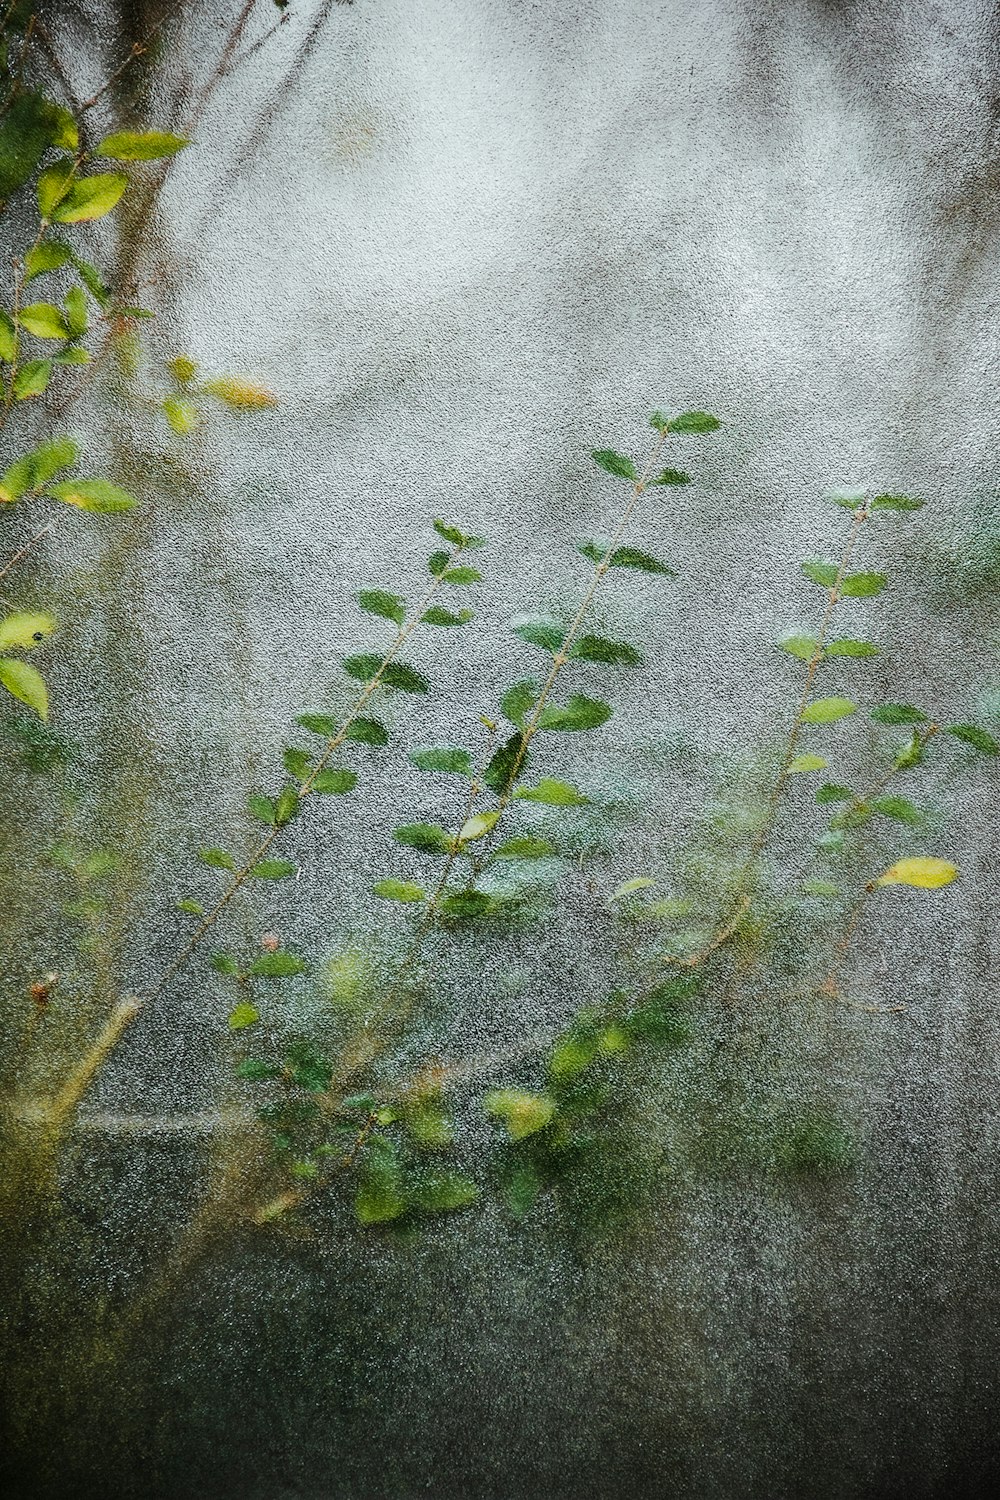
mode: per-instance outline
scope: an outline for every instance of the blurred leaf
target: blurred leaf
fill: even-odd
[[[222,849],[211,847],[198,850],[198,858],[211,867],[233,871],[236,869],[236,863],[233,857]]]
[[[632,894],[642,889],[647,889],[655,886],[657,882],[653,878],[645,876],[637,876],[626,880],[617,887],[610,897],[611,901],[615,901]]]
[[[471,752],[464,748],[444,746],[415,750],[409,753],[409,761],[420,770],[472,776],[473,772]]]
[[[492,858],[498,860],[536,859],[553,855],[555,851],[554,847],[547,839],[531,836],[518,836],[507,840],[493,851]]]
[[[806,773],[824,769],[828,763],[824,756],[808,753],[796,755],[788,766],[788,773]]]
[[[825,649],[825,654],[830,657],[869,657],[879,654],[879,647],[870,642],[856,639],[842,638],[830,642]]]
[[[72,286],[66,293],[64,300],[66,311],[66,323],[72,338],[80,338],[88,329],[88,308],[86,296],[82,288],[78,286]]]
[[[485,893],[474,890],[455,892],[447,896],[441,904],[440,910],[444,916],[459,920],[470,921],[491,914],[495,908],[494,900]]]
[[[592,459],[603,469],[613,475],[633,481],[638,480],[638,475],[631,460],[613,450],[592,450]]]
[[[549,704],[542,711],[537,722],[538,729],[565,732],[585,731],[603,725],[611,716],[613,711],[607,703],[581,695],[572,695],[566,704],[561,706]]]
[[[983,754],[992,755],[1000,754],[1000,742],[992,735],[980,727],[969,724],[958,724],[947,726],[946,732],[958,739],[967,743]]]
[[[884,574],[872,572],[861,572],[849,575],[842,579],[838,590],[842,597],[867,597],[879,594],[886,585],[887,580]]]
[[[239,964],[231,954],[224,952],[216,952],[210,955],[211,966],[219,973],[229,976],[237,976],[240,972]]]
[[[799,659],[807,662],[811,661],[816,652],[818,645],[816,638],[799,635],[792,635],[781,639],[778,643],[780,648]]]
[[[273,978],[290,977],[304,972],[306,968],[305,962],[299,957],[283,949],[272,953],[265,953],[258,957],[251,966],[249,972],[254,976]]]
[[[169,132],[153,130],[140,132],[122,131],[107,135],[94,149],[94,156],[108,157],[127,162],[146,161],[172,156],[191,143],[187,140]]]
[[[618,547],[611,553],[610,566],[617,567],[626,567],[670,578],[676,577],[675,571],[668,565],[649,554],[633,547]]]
[[[200,417],[199,410],[195,402],[189,398],[170,394],[162,402],[162,409],[172,430],[180,435],[186,435],[197,427]]]
[[[499,796],[504,796],[509,793],[513,776],[527,764],[528,757],[524,753],[524,735],[517,729],[494,754],[486,767],[482,777],[484,784]]]
[[[58,223],[77,223],[95,220],[104,216],[115,207],[128,185],[128,178],[122,173],[110,173],[76,179],[52,210],[50,217]]]
[[[903,859],[894,864],[878,878],[878,885],[903,884],[923,889],[935,889],[949,884],[955,880],[959,873],[958,868],[949,862],[938,858],[922,856]]]
[[[307,713],[297,716],[296,723],[309,731],[327,738],[332,738],[337,734],[338,728],[337,721],[328,715],[311,714]]]
[[[183,898],[176,903],[177,909],[187,914],[200,917],[205,916],[205,909],[200,903],[189,898]]]
[[[270,798],[260,793],[251,793],[248,797],[248,808],[252,816],[265,824],[273,825],[275,821],[275,802]]]
[[[541,778],[534,788],[518,787],[514,794],[517,799],[531,801],[553,806],[581,806],[588,805],[589,799],[568,783],[554,778]]]
[[[286,786],[281,789],[275,803],[275,824],[280,827],[285,825],[298,815],[299,809],[299,795],[296,789],[290,786]]]
[[[922,739],[915,730],[906,742],[897,750],[893,764],[895,769],[900,770],[910,768],[921,763],[924,757],[924,749]]]
[[[293,776],[301,780],[307,776],[311,767],[313,758],[308,752],[297,747],[288,747],[283,751],[282,760],[285,769]]]
[[[46,492],[52,497],[85,510],[105,514],[117,513],[133,508],[137,502],[132,495],[105,479],[94,478],[69,480],[47,486]]]
[[[806,561],[801,564],[801,570],[806,578],[827,589],[832,588],[836,582],[839,570],[838,565],[830,562],[814,561]]]
[[[375,746],[385,746],[389,741],[389,732],[381,721],[360,716],[352,719],[345,729],[345,738],[351,740]]]
[[[648,482],[650,485],[673,486],[691,483],[691,474],[672,468],[666,468]]]
[[[643,658],[638,650],[625,642],[615,641],[592,635],[584,635],[578,639],[571,649],[570,655],[575,658],[614,665],[635,666],[642,664]]]
[[[454,1211],[472,1204],[479,1196],[479,1189],[471,1179],[457,1172],[450,1171],[420,1174],[409,1180],[406,1185],[406,1191],[409,1202],[412,1206],[426,1212]]]
[[[220,377],[203,382],[201,390],[215,397],[234,410],[257,410],[278,406],[278,398],[273,392],[257,384],[231,377]]]
[[[457,842],[461,845],[478,840],[490,833],[501,815],[499,810],[493,810],[483,813],[473,815],[466,820],[457,836]]]
[[[18,345],[18,341],[15,326],[10,317],[5,310],[0,309],[0,361],[13,362],[16,356]]]
[[[451,836],[441,827],[425,823],[398,826],[394,831],[393,837],[398,843],[415,848],[423,852],[446,853],[450,851],[452,844]]]
[[[924,500],[901,495],[881,494],[874,497],[871,503],[871,509],[890,509],[900,511],[914,511],[922,508]]]
[[[253,1025],[259,1021],[260,1014],[256,1007],[247,1002],[237,1004],[230,1013],[228,1019],[228,1024],[231,1030],[241,1030]]]
[[[185,355],[179,355],[174,357],[167,362],[167,367],[174,379],[181,385],[187,385],[194,379],[198,368],[195,362]]]
[[[312,791],[318,793],[342,795],[351,791],[356,787],[358,778],[356,773],[347,769],[333,768],[322,770],[316,774],[311,784]]]
[[[0,684],[14,697],[28,706],[44,721],[48,718],[48,695],[44,680],[34,667],[14,657],[0,657]]]
[[[815,801],[820,804],[826,804],[846,801],[851,802],[856,801],[856,794],[851,788],[840,784],[825,783],[815,792]]]
[[[872,799],[869,805],[873,810],[881,813],[886,816],[913,826],[918,826],[925,821],[924,814],[913,802],[903,796],[887,795]]]
[[[503,1195],[508,1208],[515,1219],[521,1219],[530,1211],[537,1199],[542,1188],[542,1181],[535,1166],[529,1162],[521,1162],[512,1167],[506,1178],[503,1189]]]
[[[246,1059],[237,1066],[236,1076],[246,1081],[261,1081],[275,1078],[280,1075],[280,1068],[275,1065],[256,1059]]]
[[[50,635],[56,627],[56,620],[49,614],[36,612],[17,612],[0,619],[0,651],[15,649],[31,649],[46,636]]]
[[[374,894],[384,899],[392,900],[403,903],[422,901],[427,893],[423,887],[415,883],[391,878],[387,878],[379,882],[372,888]]]
[[[472,611],[465,610],[455,613],[438,606],[432,606],[420,617],[423,623],[444,627],[451,627],[464,625],[473,618]]]
[[[706,434],[718,430],[721,424],[717,418],[705,412],[696,410],[683,413],[670,420],[668,430],[673,433],[696,434]]]
[[[36,186],[36,194],[40,215],[46,221],[50,220],[57,206],[66,196],[73,181],[75,166],[71,160],[64,158],[58,162],[48,167],[40,174]]]
[[[343,659],[342,666],[352,678],[368,683],[381,672],[380,680],[384,685],[413,693],[426,693],[429,689],[429,680],[411,666],[397,662],[384,663],[384,658],[374,654],[363,654]]]
[[[70,247],[61,242],[54,240],[44,240],[29,251],[25,258],[25,281],[28,282],[36,276],[59,269],[71,259]]]
[[[502,715],[519,728],[523,728],[523,720],[534,706],[540,690],[539,686],[534,680],[523,679],[516,682],[505,692],[500,704]]]
[[[823,724],[835,722],[855,712],[857,704],[843,697],[832,696],[814,700],[803,710],[800,721],[804,724]]]
[[[52,370],[52,360],[34,360],[26,362],[19,367],[13,381],[13,392],[17,400],[24,400],[42,394],[48,385]]]
[[[563,645],[566,634],[566,627],[558,621],[550,618],[534,618],[514,622],[511,627],[513,632],[526,642],[551,652],[557,652]]]
[[[51,303],[38,302],[28,305],[21,310],[18,321],[27,332],[37,337],[58,340],[65,339],[70,332],[64,315],[60,309]]]
[[[404,623],[406,612],[406,603],[401,597],[381,590],[364,590],[357,595],[361,609],[390,620],[400,626]]]
[[[547,1095],[512,1089],[492,1091],[483,1099],[486,1113],[503,1120],[512,1140],[521,1140],[537,1132],[550,1123],[556,1111],[555,1101]]]
[[[871,710],[871,718],[877,722],[890,725],[912,724],[926,722],[926,715],[912,705],[892,703],[887,703]]]
[[[250,876],[259,879],[276,880],[288,878],[296,873],[296,866],[290,861],[283,859],[269,859],[258,862],[249,872]]]
[[[40,93],[23,87],[18,93],[11,61],[5,60],[5,113],[0,123],[0,203],[5,203],[8,198],[29,180],[47,148],[57,143],[63,127],[63,111]]]

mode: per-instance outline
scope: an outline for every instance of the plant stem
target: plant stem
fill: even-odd
[[[0,579],[6,576],[32,549],[41,539],[53,529],[54,522],[50,522],[37,533],[17,552],[10,558],[0,571]]]
[[[135,998],[129,998],[116,1006],[83,1059],[73,1071],[53,1100],[47,1112],[47,1119],[58,1131],[75,1111],[94,1078],[142,1008],[142,1002]]]

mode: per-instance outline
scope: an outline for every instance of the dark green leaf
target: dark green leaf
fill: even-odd
[[[436,626],[447,627],[461,626],[469,622],[473,618],[472,611],[466,610],[455,613],[438,606],[432,606],[421,616],[422,622]]]
[[[275,804],[275,822],[277,826],[284,826],[294,818],[299,813],[299,795],[296,789],[290,786],[284,786],[280,792]]]
[[[572,657],[590,661],[614,665],[633,666],[641,665],[643,659],[641,653],[629,644],[592,635],[584,635],[577,640],[570,653]]]
[[[914,511],[922,508],[924,500],[901,495],[881,494],[874,497],[871,503],[871,509],[890,509],[900,511]]]
[[[472,776],[473,772],[471,753],[464,748],[443,746],[417,750],[410,752],[409,759],[420,770]]]
[[[447,853],[451,849],[452,837],[441,827],[424,823],[398,826],[393,835],[398,843],[413,847],[424,852]]]
[[[428,559],[428,567],[432,575],[437,576],[443,575],[449,566],[451,561],[451,553],[440,549],[433,552]]]
[[[308,752],[296,747],[287,747],[283,753],[283,763],[286,770],[292,775],[301,780],[308,774],[313,758]]]
[[[670,578],[676,577],[675,571],[668,565],[647,553],[632,547],[619,547],[611,554],[610,565],[614,567],[627,567]]]
[[[670,420],[668,430],[673,433],[702,434],[710,433],[718,430],[721,424],[717,418],[703,411],[694,410],[683,413]]]
[[[300,726],[316,734],[330,738],[336,735],[338,728],[337,722],[330,715],[308,714],[299,715],[296,721]]]
[[[498,860],[536,859],[553,855],[555,851],[554,846],[546,839],[530,836],[520,836],[509,839],[493,851],[492,858]]]
[[[521,731],[515,731],[494,754],[483,773],[483,782],[500,797],[509,793],[512,778],[526,765],[527,757],[524,752],[524,740]]]
[[[236,1070],[236,1076],[242,1079],[250,1081],[260,1081],[280,1077],[280,1070],[278,1066],[255,1059],[246,1059],[239,1064]]]
[[[915,826],[922,824],[925,820],[923,812],[910,800],[904,797],[887,795],[873,799],[869,805],[873,810],[893,819]]]
[[[469,585],[481,581],[482,576],[480,572],[473,567],[464,566],[449,568],[441,574],[443,582],[453,586],[460,586]]]
[[[553,619],[540,618],[521,621],[512,625],[513,632],[526,642],[551,652],[556,652],[562,647],[566,634],[566,626]]]
[[[442,903],[440,908],[443,915],[458,920],[472,920],[487,915],[493,910],[494,904],[492,900],[487,894],[477,891],[461,891],[447,896]]]
[[[515,1219],[520,1219],[526,1216],[536,1202],[543,1185],[536,1168],[532,1162],[521,1162],[511,1168],[504,1183],[503,1196],[509,1210]]]
[[[825,783],[815,792],[815,800],[820,804],[825,804],[841,802],[852,802],[857,799],[855,793],[850,787],[831,783]]]
[[[923,761],[923,742],[918,732],[914,731],[909,738],[897,751],[893,761],[894,768],[898,770],[907,769],[919,764]]]
[[[413,667],[399,662],[384,663],[384,659],[374,654],[363,654],[343,659],[342,665],[351,677],[364,682],[370,682],[381,672],[381,682],[386,686],[413,693],[426,693],[429,689],[429,681]]]
[[[588,730],[600,726],[610,718],[613,711],[607,703],[581,695],[573,695],[564,706],[548,704],[538,718],[538,729],[543,730],[568,732]]]
[[[977,726],[969,724],[947,725],[947,732],[956,738],[969,744],[982,753],[990,755],[1000,754],[1000,742],[992,735]]]
[[[918,709],[912,705],[893,703],[889,703],[875,708],[871,712],[871,718],[877,722],[890,725],[912,724],[926,722],[926,715]]]
[[[478,1199],[479,1189],[471,1179],[453,1171],[417,1174],[407,1181],[405,1191],[410,1204],[415,1208],[425,1212],[455,1211],[469,1205]]]
[[[256,793],[251,793],[248,798],[248,808],[252,816],[266,824],[273,825],[275,821],[275,804],[272,799],[264,795]]]
[[[224,952],[216,952],[211,954],[210,959],[211,966],[218,972],[228,976],[234,976],[240,973],[239,963],[231,954]]]
[[[401,597],[381,590],[364,590],[357,595],[361,609],[392,621],[398,625],[404,624],[406,612],[406,603]]]
[[[384,724],[377,720],[364,717],[357,717],[350,722],[345,731],[345,738],[351,740],[375,746],[382,746],[387,744],[389,740],[389,734]]]
[[[674,486],[687,484],[691,482],[691,475],[686,472],[671,468],[666,468],[648,482],[652,485]]]
[[[64,112],[40,93],[23,89],[15,95],[0,124],[0,203],[4,202],[31,177],[47,148],[56,142],[64,126]],[[5,72],[5,93],[12,76]],[[15,82],[9,91],[13,93],[17,86]]]
[[[528,679],[521,679],[513,684],[506,692],[501,700],[500,706],[503,716],[519,728],[523,727],[523,720],[535,705],[540,689],[535,681]]]
[[[311,790],[317,793],[334,794],[340,795],[351,791],[356,787],[358,778],[356,773],[346,769],[332,768],[319,771],[311,783]]]
[[[626,457],[612,450],[592,450],[592,458],[600,467],[614,476],[636,481],[638,476],[632,461]]]

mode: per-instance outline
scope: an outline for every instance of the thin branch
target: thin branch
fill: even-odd
[[[10,558],[0,571],[0,580],[4,577],[25,557],[41,539],[53,529],[54,522],[50,522],[37,533],[17,552]]]

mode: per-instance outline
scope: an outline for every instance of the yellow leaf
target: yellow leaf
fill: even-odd
[[[222,377],[204,382],[202,389],[235,409],[258,409],[276,406],[279,400],[272,392],[262,386],[230,377]]]
[[[486,813],[472,816],[466,821],[458,835],[458,843],[463,844],[483,837],[492,830],[500,815],[498,811],[493,811]]]
[[[48,716],[48,697],[44,681],[38,672],[28,664],[14,657],[0,657],[0,684],[13,696],[35,711],[42,720],[46,720]]]
[[[878,885],[904,884],[921,889],[935,889],[949,884],[957,878],[959,871],[956,866],[945,860],[926,856],[918,856],[899,860],[878,878]]]
[[[0,650],[17,649],[30,649],[45,636],[50,634],[56,628],[56,622],[52,616],[44,613],[23,612],[9,615],[0,620]]]

